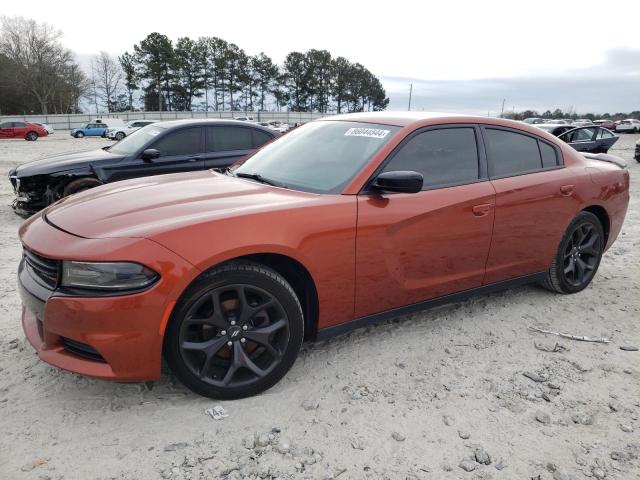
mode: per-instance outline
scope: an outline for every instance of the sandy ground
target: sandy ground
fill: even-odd
[[[640,165],[631,158],[638,135],[623,135],[613,152],[628,159],[632,182],[631,204],[621,236],[604,258],[594,282],[587,290],[572,296],[555,295],[532,285],[405,317],[322,343],[306,345],[291,372],[275,388],[259,396],[234,402],[218,402],[195,396],[167,374],[150,389],[142,384],[119,384],[89,379],[53,368],[39,361],[21,332],[15,272],[21,253],[16,232],[21,220],[8,208],[12,195],[6,172],[14,165],[54,153],[98,147],[108,142],[101,139],[72,139],[62,132],[36,142],[0,141],[0,450],[0,479],[199,479],[203,478],[478,479],[640,479],[640,352],[622,351],[619,346],[640,344]],[[526,328],[531,324],[576,334],[611,338],[611,344],[584,343],[535,333]],[[226,410],[228,417],[214,421],[204,410],[219,405]],[[557,341],[559,352],[544,352],[535,347],[553,349]]]

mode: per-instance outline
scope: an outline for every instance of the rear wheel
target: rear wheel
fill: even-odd
[[[25,135],[25,139],[28,141],[35,141],[37,140],[39,136],[38,136],[37,132],[31,131]]]
[[[164,352],[168,365],[179,380],[196,393],[218,399],[242,398],[262,392],[277,383],[293,365],[299,351],[303,337],[303,317],[300,304],[292,288],[282,276],[267,267],[252,262],[233,262],[206,273],[185,292],[175,309],[165,334]]]
[[[84,191],[97,186],[102,185],[102,183],[96,179],[92,178],[81,178],[71,182],[67,184],[63,191],[63,197]]]
[[[587,287],[594,277],[599,265],[605,245],[603,228],[598,218],[590,212],[580,212],[570,224],[562,240],[553,263],[543,284],[548,289],[560,293],[576,293]]]

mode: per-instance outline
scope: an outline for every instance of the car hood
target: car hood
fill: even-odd
[[[36,175],[45,175],[68,170],[100,162],[118,160],[125,157],[121,155],[117,155],[101,149],[96,150],[70,153],[57,155],[19,165],[12,173],[20,177],[26,177]]]
[[[296,191],[270,186],[209,171],[155,176],[120,182],[91,189],[63,199],[47,209],[44,214],[48,223],[71,234],[87,238],[109,238],[114,237],[145,238],[191,225],[244,215],[248,215],[320,202],[321,195]]]

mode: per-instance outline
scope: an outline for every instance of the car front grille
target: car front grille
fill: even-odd
[[[24,258],[26,263],[35,276],[45,284],[43,285],[52,289],[57,288],[60,266],[60,261],[44,257],[26,249],[24,251]]]
[[[75,355],[88,359],[99,362],[106,363],[105,359],[101,356],[99,352],[89,345],[65,337],[61,337],[62,344],[67,351]]]

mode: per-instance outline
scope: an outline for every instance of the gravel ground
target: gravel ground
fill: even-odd
[[[39,361],[23,335],[19,320],[20,305],[14,277],[21,250],[16,232],[21,220],[9,208],[12,195],[6,172],[14,165],[55,153],[104,146],[106,139],[73,139],[60,132],[34,143],[9,140],[0,143],[0,355],[0,479],[198,479],[202,478],[479,479],[625,479],[640,478],[640,352],[622,351],[620,346],[640,346],[640,165],[631,158],[638,135],[623,135],[612,152],[629,160],[632,181],[631,205],[620,238],[605,256],[592,286],[571,297],[552,294],[535,286],[522,287],[401,318],[325,342],[306,345],[291,372],[276,387],[258,397],[221,403],[195,396],[168,374],[150,388],[142,384],[119,384],[89,379],[53,368]],[[528,331],[529,324],[580,335],[611,338],[611,344],[583,343]],[[204,412],[220,405],[229,416],[216,420]]]

